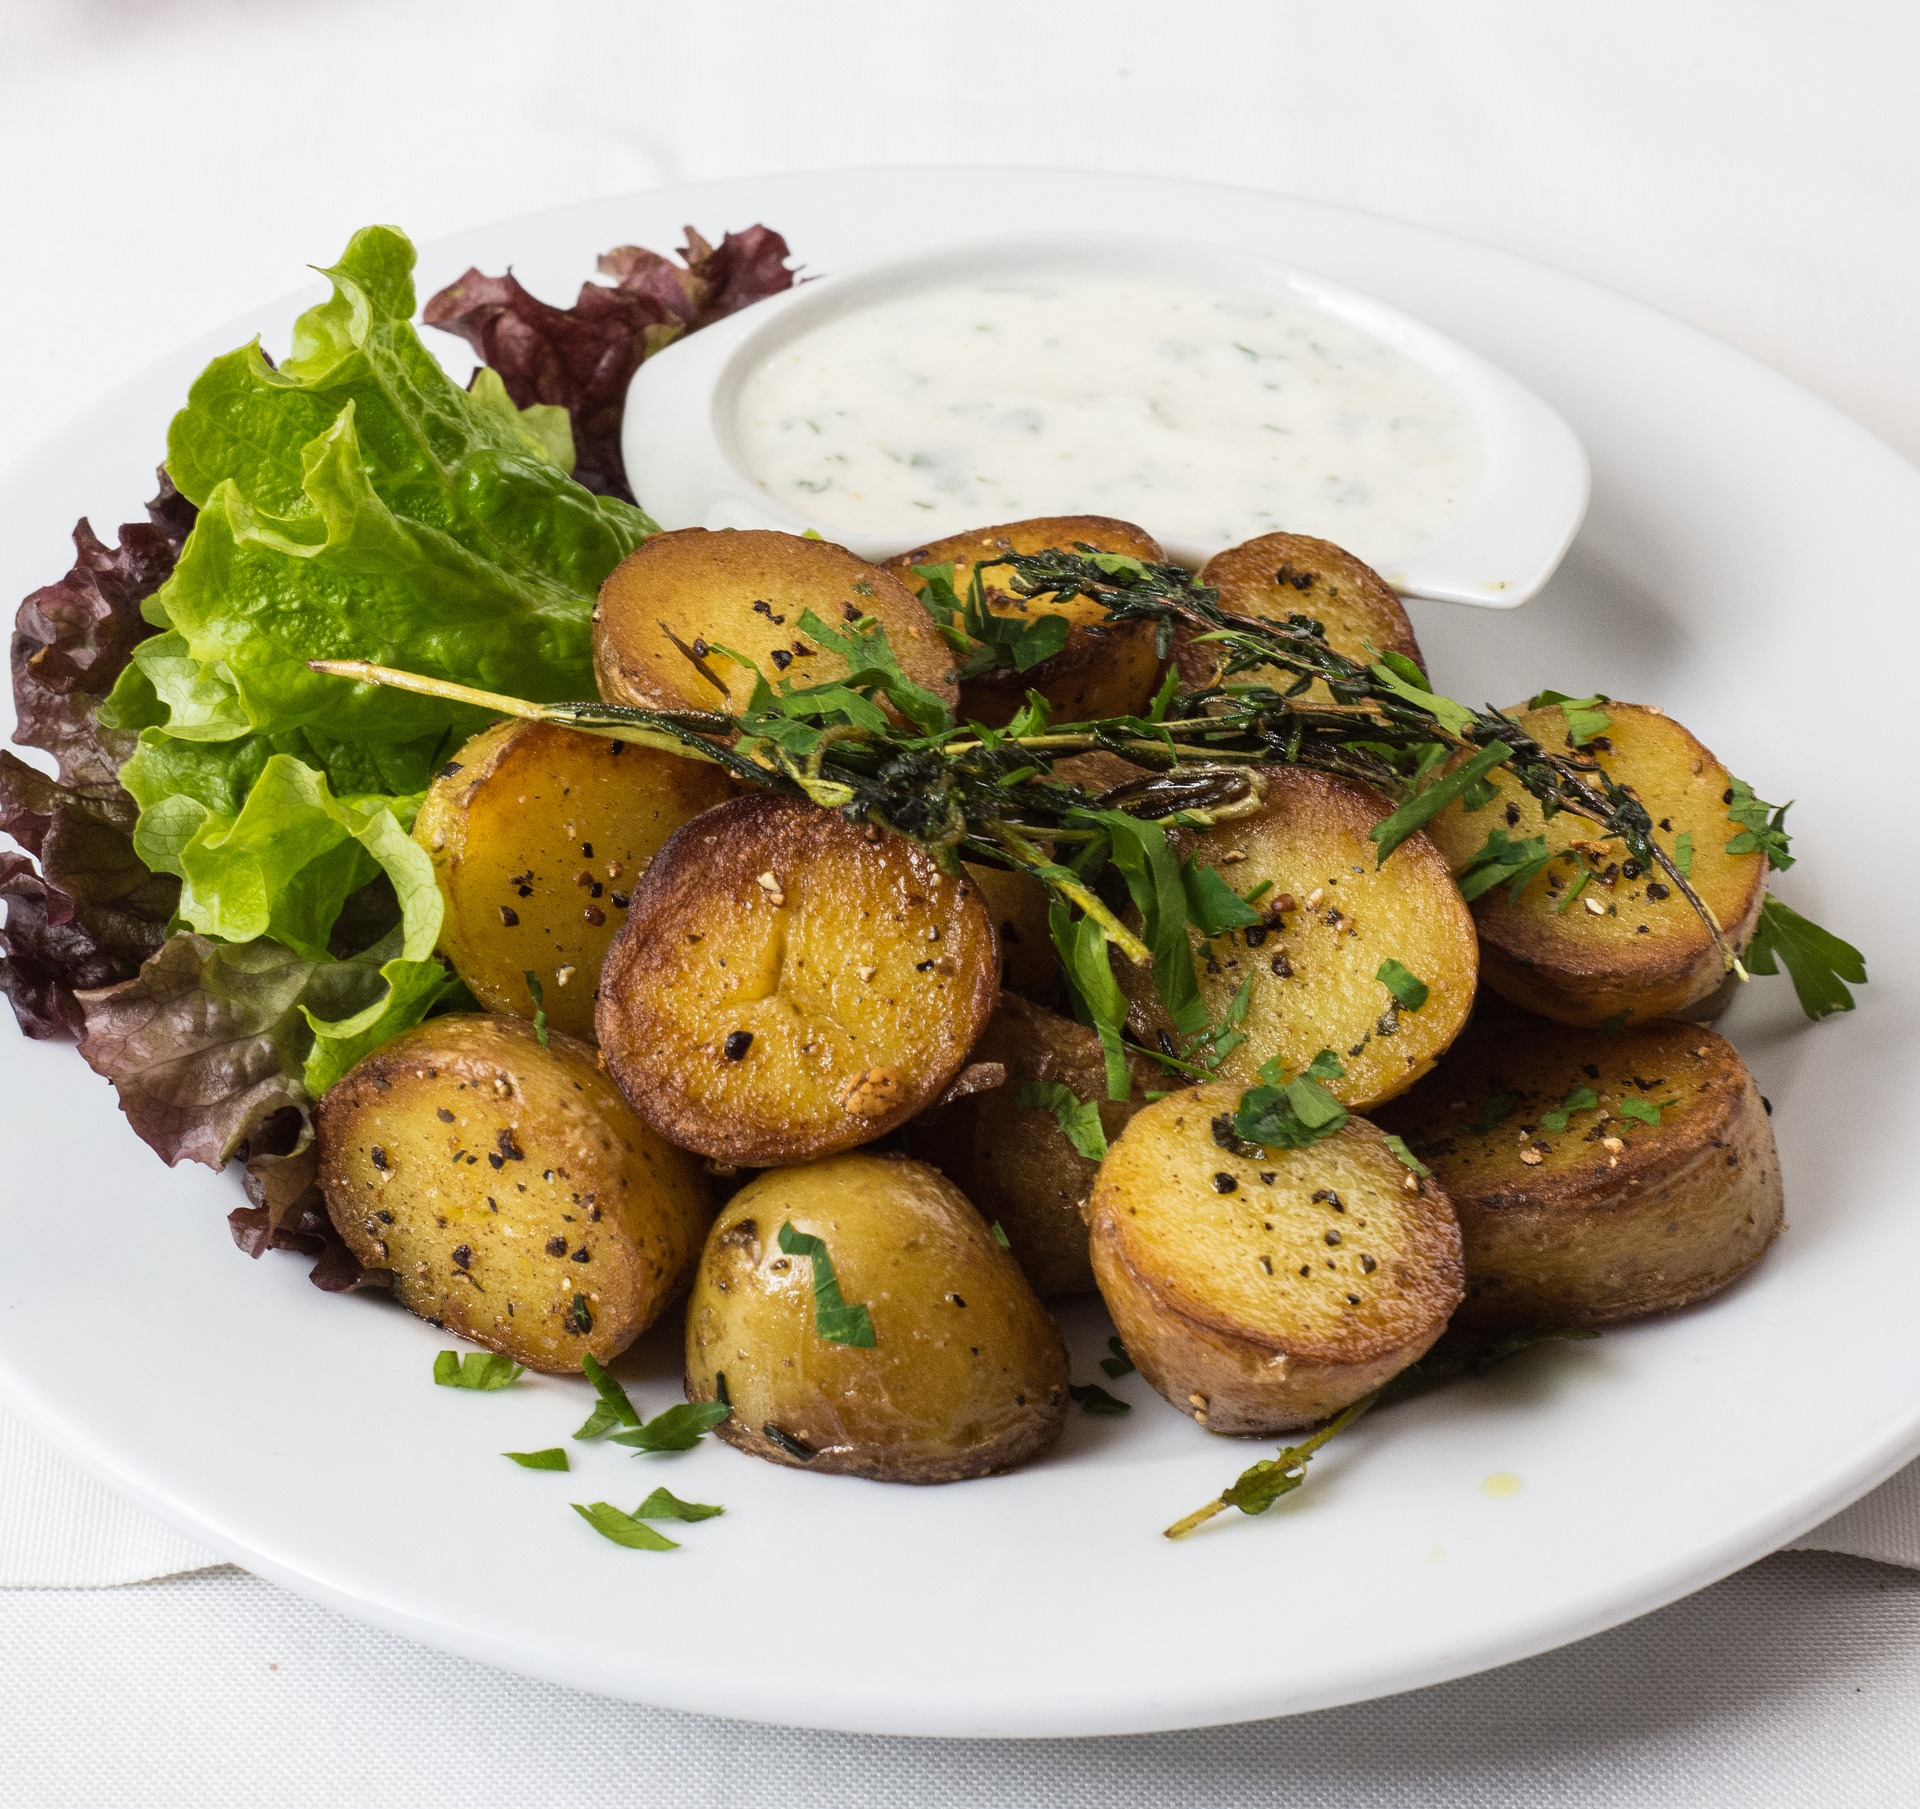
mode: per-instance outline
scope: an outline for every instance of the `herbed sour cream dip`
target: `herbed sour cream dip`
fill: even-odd
[[[780,346],[744,376],[732,415],[736,450],[759,485],[824,531],[892,537],[903,546],[948,532],[1049,513],[1101,513],[1135,520],[1167,542],[1224,547],[1276,529],[1321,536],[1386,569],[1439,541],[1473,502],[1484,464],[1480,433],[1463,400],[1439,377],[1363,329],[1293,301],[1096,271],[986,278],[918,289],[841,312]]]

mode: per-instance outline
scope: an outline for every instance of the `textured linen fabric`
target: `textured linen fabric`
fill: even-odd
[[[0,0],[0,468],[28,459],[40,436],[176,345],[281,292],[367,220],[395,220],[421,239],[568,201],[717,175],[868,164],[1011,163],[1144,171],[1297,193],[1433,225],[1558,265],[1665,308],[1753,353],[1920,456],[1920,110],[1911,103],[1920,13],[1879,0],[1566,0],[912,0],[540,0]],[[0,1421],[0,1637],[0,1807],[88,1805],[674,1805],[1225,1809],[1295,1802],[1334,1806],[1886,1805],[1920,1802],[1920,1577],[1835,1556],[1780,1556],[1647,1619],[1543,1659],[1391,1701],[1258,1726],[1150,1738],[1027,1745],[869,1740],[746,1727],[611,1703],[482,1669],[360,1627],[226,1567],[125,1589],[60,1588],[187,1570],[213,1560]],[[1920,1480],[1907,1472],[1808,1541],[1920,1565]],[[68,522],[47,524],[51,579]]]

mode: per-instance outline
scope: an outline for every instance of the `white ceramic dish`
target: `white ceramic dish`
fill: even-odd
[[[664,527],[807,529],[815,524],[768,493],[751,474],[735,430],[737,402],[748,373],[782,347],[845,311],[960,280],[1086,273],[1168,278],[1228,293],[1278,299],[1328,315],[1384,342],[1436,376],[1461,399],[1480,432],[1485,462],[1478,493],[1446,536],[1383,574],[1405,595],[1498,608],[1517,607],[1537,594],[1567,551],[1585,511],[1589,490],[1588,462],[1577,438],[1556,412],[1508,373],[1397,308],[1269,256],[1180,236],[1059,232],[972,239],[862,264],[768,299],[664,351],[635,372],[624,425],[622,453],[633,488]],[[907,522],[895,536],[828,531],[862,557],[881,560],[935,533],[980,525],[957,520],[915,533]],[[1166,537],[1169,556],[1197,567],[1222,547]]]
[[[1802,1029],[1784,981],[1757,984],[1727,1021],[1775,1104],[1792,1228],[1754,1276],[1705,1308],[1522,1360],[1509,1372],[1373,1416],[1318,1460],[1310,1486],[1259,1521],[1230,1515],[1179,1547],[1158,1536],[1265,1447],[1207,1437],[1126,1377],[1127,1420],[1074,1418],[1056,1455],[1021,1474],[936,1490],[899,1489],[772,1468],[715,1446],[658,1461],[582,1446],[572,1476],[520,1472],[495,1454],[562,1441],[586,1410],[582,1385],[540,1380],[495,1396],[433,1388],[434,1330],[373,1299],[322,1297],[288,1257],[249,1262],[227,1240],[232,1182],[157,1164],[70,1049],[0,1034],[8,1154],[0,1184],[0,1396],[104,1480],[229,1557],[292,1588],[406,1635],[581,1688],[722,1714],[875,1732],[1006,1736],[1132,1732],[1295,1712],[1444,1680],[1581,1637],[1694,1590],[1813,1526],[1920,1451],[1920,1354],[1902,1298],[1875,1292],[1920,1267],[1920,1184],[1905,1146],[1920,1038],[1920,983],[1902,960],[1920,858],[1877,822],[1885,788],[1859,782],[1905,766],[1901,713],[1860,708],[1861,671],[1906,669],[1920,650],[1907,549],[1920,475],[1837,413],[1723,345],[1592,285],[1455,239],[1331,208],[1223,189],[1086,175],[905,171],[739,181],[594,203],[428,247],[422,294],[476,262],[563,297],[604,247],[769,220],[821,269],[996,230],[1156,230],[1292,260],[1385,298],[1509,370],[1567,418],[1595,461],[1594,507],[1565,564],[1532,608],[1513,614],[1414,606],[1442,685],[1504,702],[1548,684],[1661,702],[1771,797],[1796,796],[1800,855],[1782,893],[1865,948],[1877,976],[1853,1016]],[[109,524],[136,511],[170,416],[205,357],[260,329],[277,349],[308,290],[188,348],[70,427],[0,488],[0,593],[12,598],[63,570],[74,515]],[[568,1500],[634,1502],[659,1481],[728,1509],[668,1555],[622,1551],[568,1513]],[[677,1390],[672,1343],[644,1347],[628,1367],[638,1399],[655,1411]],[[1092,1309],[1071,1317],[1076,1379],[1089,1378],[1105,1329]],[[1811,633],[1847,659],[1810,657]]]

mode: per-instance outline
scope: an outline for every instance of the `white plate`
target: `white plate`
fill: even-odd
[[[631,484],[663,527],[770,528],[798,533],[819,525],[777,501],[751,474],[738,446],[737,413],[742,386],[757,367],[798,336],[847,311],[954,281],[1067,270],[1154,276],[1286,301],[1357,329],[1422,366],[1460,399],[1478,428],[1485,468],[1465,513],[1440,539],[1381,572],[1404,595],[1507,610],[1530,601],[1553,574],[1579,526],[1589,496],[1589,467],[1579,442],[1559,415],[1507,373],[1396,308],[1276,259],[1184,237],[1056,232],[969,239],[836,272],[754,305],[648,359],[633,375],[623,427],[623,459]],[[926,539],[980,524],[933,519],[916,535],[829,533],[865,559],[882,560]],[[1170,557],[1196,568],[1224,547],[1172,536],[1155,525]]]
[[[1085,175],[901,171],[746,180],[591,204],[435,245],[423,259],[422,294],[474,262],[563,297],[604,247],[768,220],[819,270],[966,234],[1057,228],[1173,232],[1283,257],[1385,298],[1513,372],[1567,417],[1594,459],[1594,507],[1566,563],[1537,603],[1512,615],[1420,605],[1419,629],[1445,687],[1503,703],[1546,684],[1661,702],[1769,797],[1795,796],[1801,858],[1783,893],[1866,948],[1877,978],[1853,1017],[1799,1030],[1784,980],[1753,987],[1729,1024],[1776,1105],[1792,1227],[1757,1274],[1708,1307],[1523,1360],[1512,1372],[1376,1415],[1322,1456],[1309,1487],[1260,1520],[1229,1516],[1180,1546],[1158,1529],[1210,1496],[1264,1447],[1206,1436],[1128,1377],[1129,1419],[1074,1418],[1056,1455],[1019,1475],[935,1490],[893,1488],[772,1468],[713,1445],[673,1460],[582,1447],[572,1476],[520,1472],[495,1453],[561,1442],[585,1411],[581,1384],[540,1380],[495,1396],[433,1388],[427,1372],[440,1335],[381,1301],[319,1295],[294,1259],[240,1257],[222,1223],[238,1188],[152,1159],[69,1048],[0,1040],[8,1141],[0,1210],[0,1393],[103,1479],[252,1570],[405,1635],[591,1690],[701,1711],[845,1729],[955,1735],[1089,1734],[1177,1727],[1317,1708],[1458,1676],[1592,1633],[1708,1583],[1814,1525],[1920,1450],[1920,1351],[1902,1289],[1920,1266],[1920,1190],[1907,1146],[1920,1004],[1906,959],[1917,855],[1881,814],[1906,760],[1906,710],[1863,700],[1864,675],[1914,669],[1919,619],[1903,576],[1920,475],[1834,411],[1722,345],[1592,285],[1447,237],[1325,207],[1221,189]],[[170,413],[206,354],[261,326],[283,346],[293,299],[176,357],[66,432],[0,494],[0,593],[10,598],[64,570],[63,536],[77,512],[116,522],[140,499]],[[657,1482],[729,1509],[663,1556],[609,1546],[567,1511],[569,1500],[636,1501]],[[637,1394],[653,1410],[677,1393],[671,1341],[640,1353]],[[1075,1318],[1076,1378],[1088,1378],[1102,1331],[1093,1312]]]

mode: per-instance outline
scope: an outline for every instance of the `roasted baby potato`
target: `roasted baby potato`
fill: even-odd
[[[1275,1433],[1315,1423],[1370,1392],[1421,1356],[1443,1331],[1462,1293],[1460,1234],[1444,1191],[1403,1164],[1374,1125],[1355,1118],[1307,1149],[1263,1149],[1235,1137],[1232,1116],[1243,1092],[1239,1086],[1210,1083],[1171,1095],[1137,1112],[1103,1163],[1088,1207],[1093,1271],[1129,1355],[1157,1391],[1212,1432]]]
[[[1326,1084],[1346,1106],[1363,1110],[1402,1091],[1430,1068],[1467,1021],[1476,986],[1478,955],[1471,917],[1434,845],[1416,833],[1377,868],[1369,832],[1389,807],[1366,786],[1303,768],[1260,768],[1267,802],[1257,815],[1177,839],[1181,853],[1215,869],[1243,897],[1268,882],[1255,907],[1268,913],[1264,923],[1195,942],[1201,995],[1212,1021],[1220,1023],[1244,983],[1251,982],[1241,1044],[1218,1066],[1217,1078],[1250,1084],[1263,1061],[1276,1056],[1291,1078],[1325,1048],[1337,1056],[1345,1075]],[[1131,1034],[1148,1048],[1173,1046],[1173,1037],[1149,972],[1122,965],[1118,974],[1132,1004]],[[1403,1003],[1381,973],[1389,960],[1417,985],[1427,991],[1418,1004]]]
[[[1050,996],[1059,972],[1059,962],[1049,929],[1049,898],[1046,888],[1029,874],[968,863],[965,870],[970,881],[979,889],[995,926],[1002,965],[1001,984],[1009,990],[1035,999]]]
[[[1157,541],[1133,524],[1099,515],[1031,519],[946,537],[887,560],[887,567],[917,589],[925,587],[913,568],[952,562],[955,593],[964,598],[974,570],[981,567],[988,609],[994,614],[1029,619],[1060,615],[1070,626],[1061,650],[1023,672],[1004,666],[962,683],[960,717],[998,727],[1008,722],[1034,690],[1046,697],[1055,723],[1077,722],[1138,713],[1148,705],[1164,667],[1155,650],[1154,624],[1145,621],[1108,625],[1105,609],[1089,598],[1062,599],[1049,592],[1029,599],[1015,592],[1010,567],[994,568],[993,559],[1009,551],[1028,554],[1083,545],[1159,563],[1165,556]]]
[[[1528,1010],[1575,1026],[1598,1026],[1620,1017],[1641,1021],[1694,1008],[1722,987],[1727,970],[1704,923],[1658,871],[1643,872],[1616,842],[1601,841],[1597,825],[1564,812],[1549,820],[1504,769],[1494,769],[1494,800],[1475,812],[1453,804],[1434,818],[1429,831],[1456,874],[1464,871],[1496,830],[1513,843],[1541,836],[1554,859],[1513,898],[1505,885],[1484,892],[1473,904],[1487,985]],[[1607,732],[1585,748],[1618,783],[1631,787],[1656,821],[1656,839],[1669,849],[1681,834],[1691,837],[1691,882],[1737,952],[1752,936],[1765,895],[1767,858],[1760,852],[1730,854],[1725,846],[1740,830],[1725,814],[1732,778],[1709,751],[1678,723],[1652,707],[1607,702]],[[1572,746],[1562,705],[1513,712],[1526,732],[1556,752]]]
[[[733,793],[733,784],[717,765],[530,721],[505,720],[474,736],[433,780],[415,823],[414,838],[431,856],[445,907],[439,947],[486,1010],[530,1017],[535,1006],[524,974],[535,973],[552,1027],[591,1040],[594,993],[602,960],[621,922],[632,887],[654,853],[680,825]]]
[[[609,701],[668,709],[741,711],[750,697],[755,674],[716,649],[729,647],[756,665],[771,685],[784,678],[804,687],[847,676],[846,661],[812,641],[799,624],[808,608],[833,631],[869,615],[880,623],[904,673],[952,706],[957,696],[950,654],[923,606],[897,576],[865,563],[834,543],[770,531],[685,529],[652,536],[620,563],[603,583],[593,616],[594,667],[602,696]]]
[[[991,1012],[999,973],[994,926],[977,887],[946,875],[919,844],[800,801],[753,793],[720,805],[680,830],[656,856],[631,898],[628,919],[603,968],[596,1024],[608,1068],[637,1111],[671,1142],[724,1162],[758,1167],[835,1153],[880,1137],[937,1098],[960,1067]]]
[[[1296,613],[1321,622],[1329,647],[1350,658],[1367,663],[1383,652],[1397,652],[1424,669],[1424,662],[1409,618],[1397,595],[1374,570],[1333,543],[1304,535],[1272,532],[1216,554],[1200,572],[1200,581],[1218,590],[1220,603],[1225,610],[1279,625]],[[1175,657],[1184,687],[1197,690],[1213,682],[1219,654],[1214,644],[1196,639],[1196,631],[1183,624],[1175,630]],[[1258,673],[1240,674],[1240,682],[1251,682]],[[1325,687],[1316,681],[1315,694],[1325,695]]]
[[[1057,1330],[1018,1268],[961,1193],[929,1167],[903,1157],[859,1153],[761,1175],[728,1202],[706,1243],[686,1321],[686,1388],[690,1400],[727,1400],[734,1409],[718,1436],[774,1463],[895,1482],[943,1483],[1005,1471],[1047,1450],[1059,1436],[1066,1408],[1067,1359]],[[818,1316],[829,1266],[842,1306],[868,1309],[871,1344],[828,1341]],[[783,1248],[782,1228],[820,1242],[824,1256]]]
[[[1064,1085],[1078,1100],[1095,1104],[1103,1136],[1116,1139],[1138,1106],[1136,1101],[1109,1101],[1104,1056],[1093,1031],[1008,993],[969,1058],[974,1063],[998,1063],[1006,1069],[1005,1083],[926,1113],[908,1128],[908,1148],[951,1178],[986,1218],[1001,1225],[1014,1256],[1042,1297],[1089,1291],[1094,1287],[1083,1210],[1100,1163],[1076,1150],[1049,1105],[1024,1094],[1034,1083]]]
[[[512,1018],[470,1014],[439,1017],[403,1033],[362,1061],[323,1096],[315,1112],[320,1184],[334,1226],[363,1267],[391,1271],[397,1297],[419,1315],[541,1372],[577,1373],[583,1353],[606,1361],[630,1345],[687,1285],[711,1212],[697,1164],[642,1123],[602,1072],[590,1047],[554,1033],[542,1049],[531,1026]]]
[[[1449,1194],[1460,1221],[1468,1280],[1462,1323],[1492,1329],[1600,1326],[1674,1308],[1717,1292],[1756,1262],[1782,1228],[1783,1182],[1765,1103],[1734,1047],[1711,1031],[1668,1019],[1606,1037],[1531,1019],[1475,1025],[1424,1082],[1381,1114],[1382,1125],[1399,1133]]]

